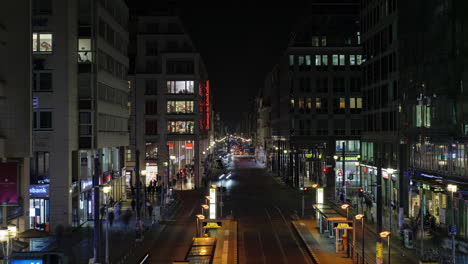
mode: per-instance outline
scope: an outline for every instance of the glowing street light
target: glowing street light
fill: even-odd
[[[362,251],[361,256],[362,260],[362,264],[364,264],[364,240],[365,236],[364,231],[364,219],[365,215],[363,214],[359,214],[355,216],[356,221],[357,220],[360,220],[362,223]]]
[[[391,232],[387,231],[382,231],[384,232],[380,232],[379,234],[381,238],[387,238],[388,244],[388,263],[392,263],[390,261],[391,254],[390,256],[391,251],[390,244],[390,238]]]
[[[348,204],[342,204],[341,207],[341,209],[346,210],[347,214],[346,220],[347,218],[348,220],[349,210],[350,205]]]

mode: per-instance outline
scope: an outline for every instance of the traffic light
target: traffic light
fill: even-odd
[[[309,188],[308,187],[304,187],[304,191],[308,191]]]

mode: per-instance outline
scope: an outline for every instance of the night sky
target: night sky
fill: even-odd
[[[206,65],[214,96],[214,110],[221,113],[221,118],[234,129],[241,117],[241,112],[251,111],[255,96],[263,85],[266,75],[278,61],[287,46],[289,37],[293,27],[301,15],[306,13],[308,0],[270,1],[272,2],[249,0],[222,1],[204,0],[199,1],[189,0],[126,0],[130,7],[138,7],[146,9],[159,8],[171,1],[171,6],[178,6],[178,12],[186,30],[200,53]]]
[[[253,105],[254,97],[263,85],[266,75],[278,61],[287,46],[289,35],[300,13],[305,11],[305,1],[295,0],[271,4],[266,6],[254,1],[185,1],[178,1],[181,17],[186,29],[205,62],[214,92],[214,110],[220,112],[222,119],[234,128],[235,124],[240,120],[241,112],[250,110],[248,106]]]

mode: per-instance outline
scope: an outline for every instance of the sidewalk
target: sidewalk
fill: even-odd
[[[337,263],[344,264],[352,264],[352,259],[346,256],[348,254],[336,253],[335,248],[334,239],[326,237],[320,234],[316,227],[316,221],[309,219],[305,220],[293,220],[292,223],[294,228],[301,238],[314,262],[317,264],[333,264]]]
[[[111,263],[134,263],[129,260],[142,256],[145,244],[159,234],[165,225],[147,217],[146,207],[141,208],[141,215],[144,227],[144,241],[140,242],[135,242],[136,238],[136,212],[132,212],[130,199],[126,201],[121,201],[120,214],[115,216],[113,224],[109,229],[109,259]],[[52,236],[40,239],[40,243],[41,249],[36,251],[48,251],[63,252],[68,258],[70,264],[79,263],[88,263],[90,258],[92,258],[94,253],[94,226],[92,221],[90,221],[70,232],[65,233],[60,236]],[[103,218],[102,225],[100,243],[100,255],[104,258],[105,252],[105,248],[107,220]],[[177,201],[174,201],[168,208],[166,214],[171,214],[177,210]],[[157,205],[158,195],[150,199],[153,206]],[[131,212],[130,218],[123,216],[126,211]]]
[[[216,236],[217,240],[214,257],[212,264],[238,264],[238,246],[237,241],[238,237],[237,230],[238,225],[237,221],[223,221],[223,227],[218,231]]]

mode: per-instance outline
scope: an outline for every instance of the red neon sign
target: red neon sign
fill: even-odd
[[[210,87],[209,80],[208,80],[203,83],[204,82],[200,82],[199,88],[200,102],[199,108],[200,112],[200,129],[205,130],[209,130],[211,126],[210,113],[211,113],[210,108],[211,108],[210,101]]]

